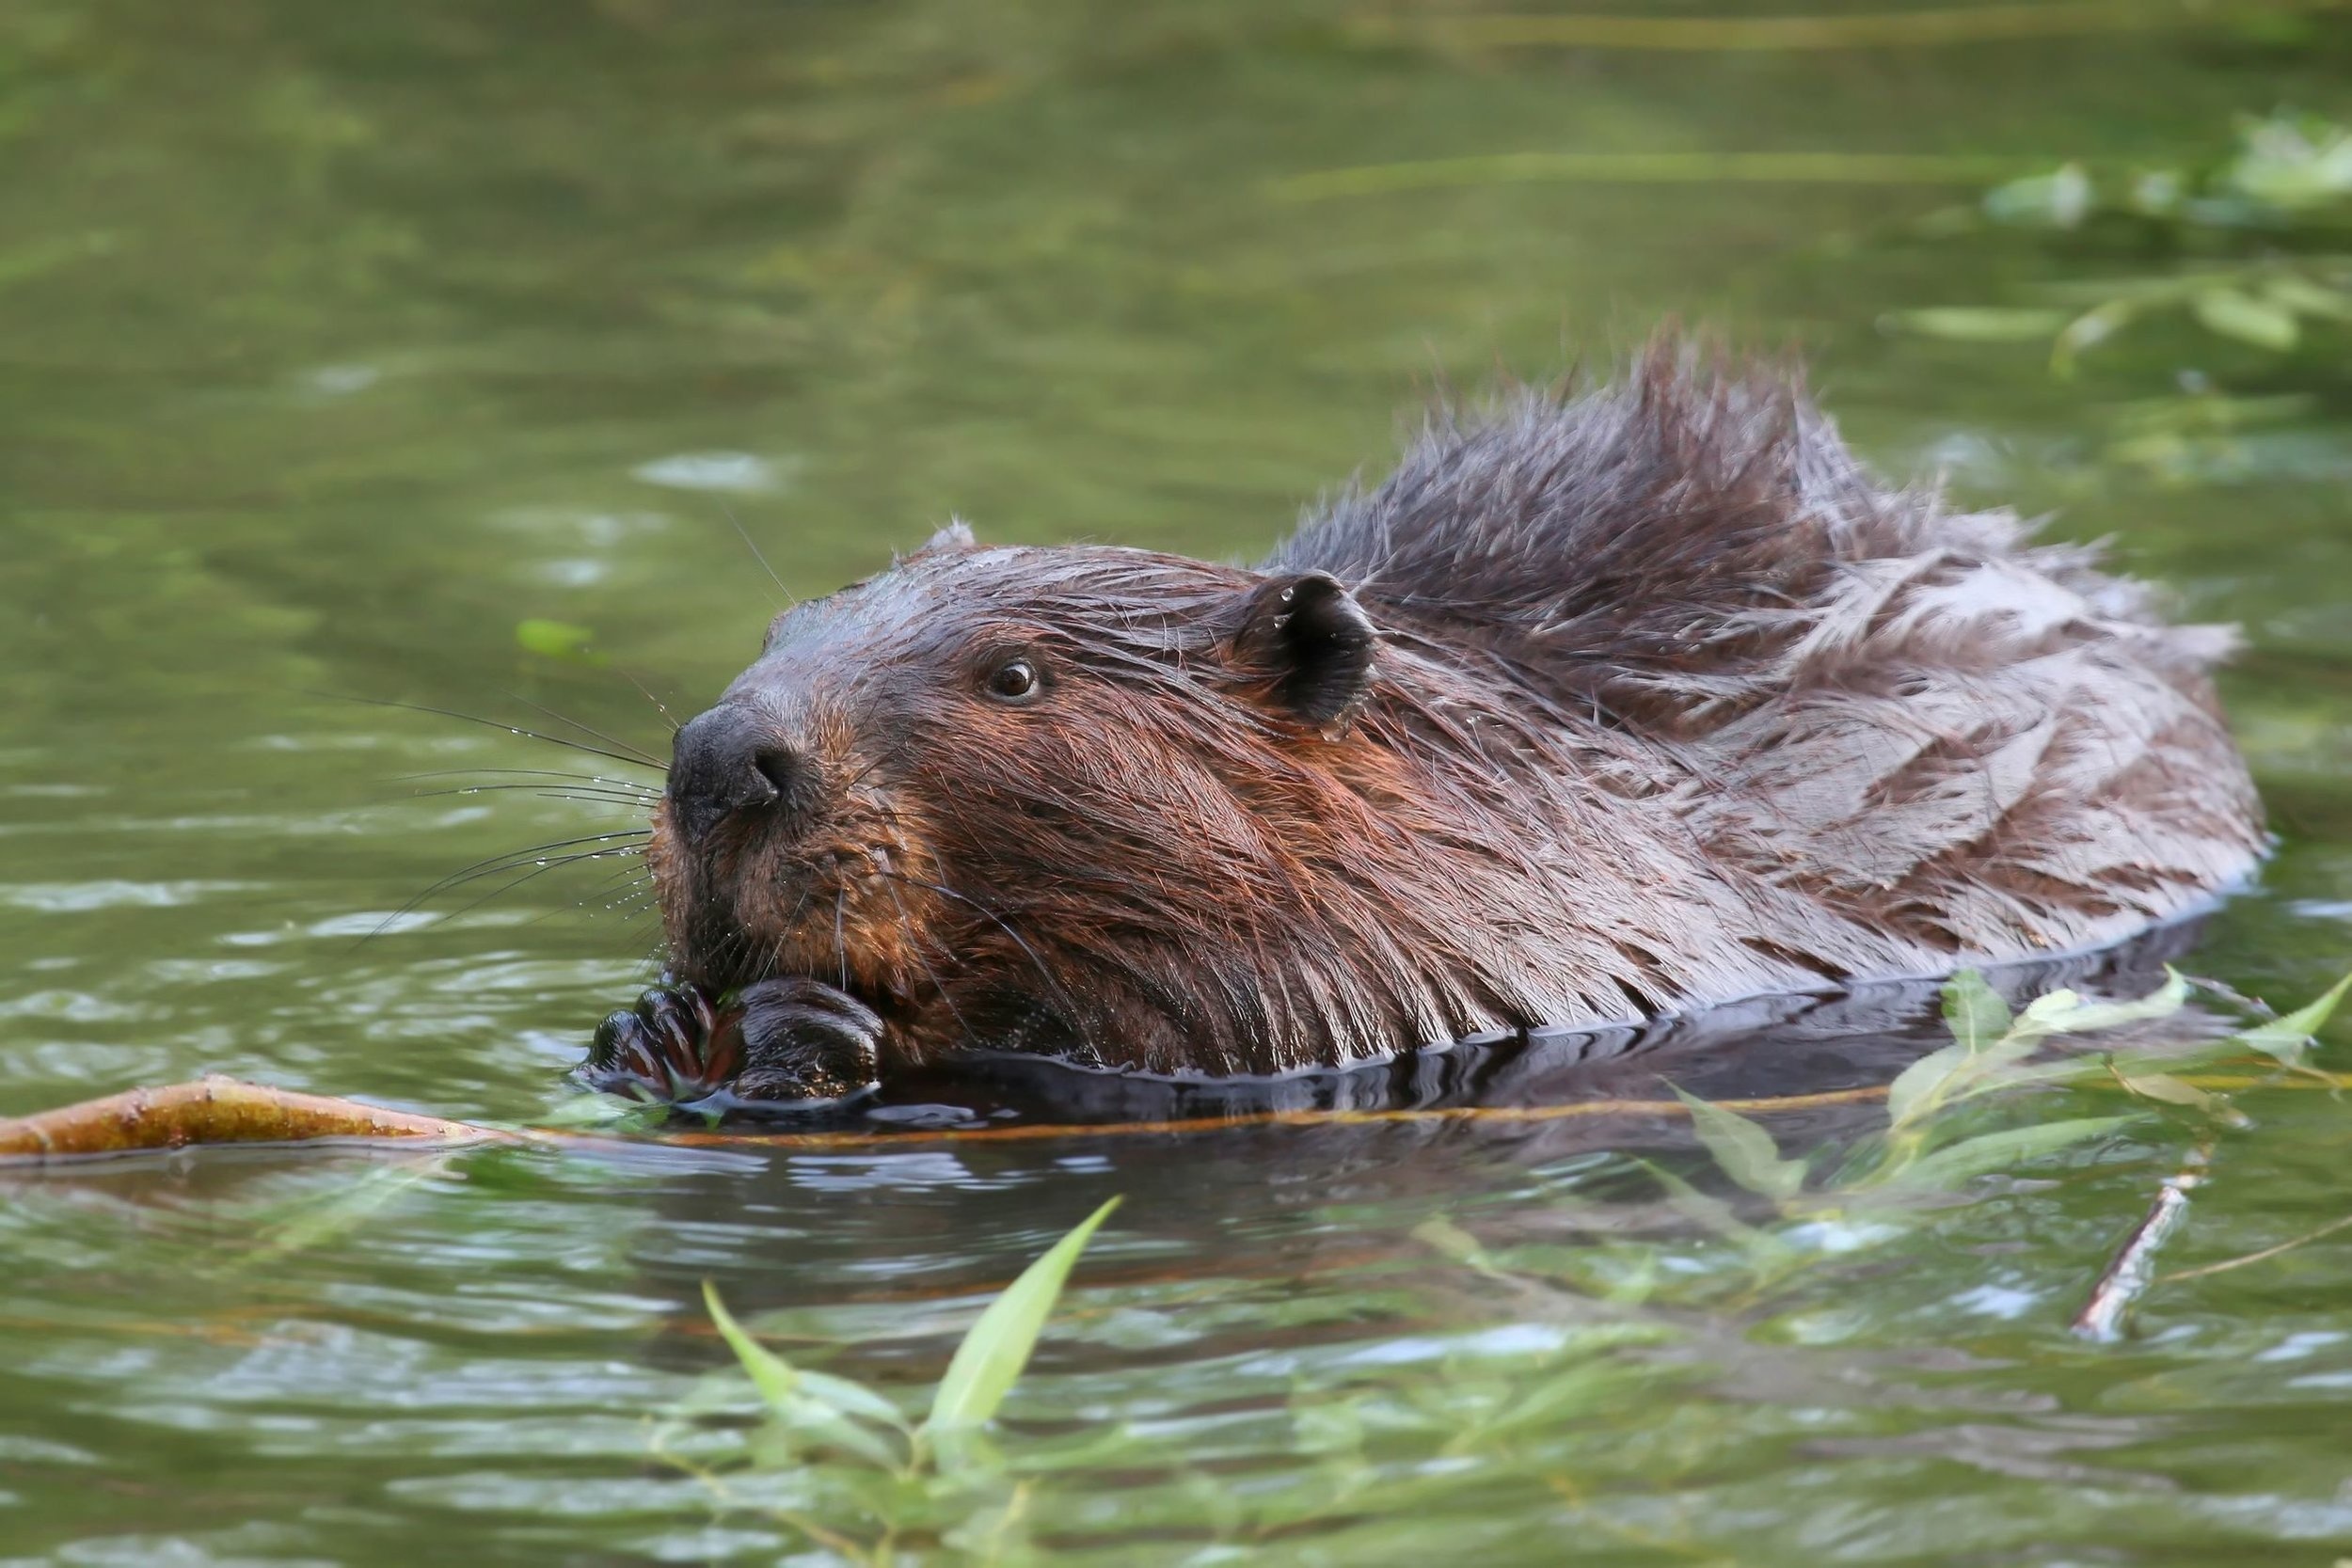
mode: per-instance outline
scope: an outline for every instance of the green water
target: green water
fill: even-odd
[[[446,873],[516,846],[627,829],[628,812],[518,791],[441,796],[444,771],[571,766],[550,748],[351,695],[538,721],[532,702],[649,746],[747,659],[775,599],[731,517],[799,594],[865,573],[957,511],[989,539],[1125,541],[1222,555],[1259,550],[1318,489],[1391,455],[1400,417],[1439,387],[1609,356],[1670,314],[1804,353],[1851,436],[1888,470],[1947,467],[1964,494],[2045,511],[2251,639],[2227,692],[2284,842],[2262,886],[2224,911],[2192,967],[2282,1003],[2313,996],[2352,960],[2352,339],[2315,325],[2290,354],[2157,322],[2056,380],[2040,343],[1960,342],[1885,329],[1917,307],[2038,305],[2051,285],[2164,272],[2268,241],[1968,229],[1984,167],[2197,163],[2227,152],[2235,117],[2286,105],[2352,119],[2352,23],[2278,12],[2241,26],[2093,27],[2075,37],[1819,50],[1485,47],[1341,3],[868,4],[5,0],[0,38],[0,1114],[212,1069],[455,1115],[530,1120],[554,1110],[588,1027],[647,975],[654,935],[620,863],[554,869],[469,910],[480,884],[359,941]],[[1805,1263],[1776,1282],[1660,1196],[1630,1149],[1708,1175],[1674,1121],[1257,1128],[1178,1136],[585,1154],[220,1155],[14,1180],[0,1194],[0,1564],[818,1562],[902,1513],[901,1560],[982,1559],[989,1531],[778,1472],[713,1482],[654,1451],[733,1465],[753,1407],[699,1307],[706,1277],[792,1354],[920,1403],[987,1293],[1110,1193],[1125,1194],[1006,1414],[997,1556],[1096,1562],[2330,1563],[2352,1552],[2352,1232],[2150,1293],[2129,1343],[2093,1347],[2065,1330],[2105,1259],[2208,1123],[2166,1109],[1903,1219],[1785,1227]],[[2322,1091],[2251,1090],[2165,1264],[2188,1269],[2296,1238],[2346,1212],[2352,1109]],[[1440,170],[1377,190],[1281,182],[1318,171],[1531,152],[1639,155],[1788,151],[1924,159],[1838,182]],[[2219,396],[2283,400],[2185,446],[2159,436]],[[588,628],[598,664],[525,648],[531,620]],[[2045,1114],[2130,1112],[2115,1094]]]

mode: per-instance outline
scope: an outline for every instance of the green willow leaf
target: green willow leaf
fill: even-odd
[[[810,1398],[848,1415],[905,1430],[907,1418],[888,1400],[861,1384],[837,1375],[802,1369],[795,1369],[801,1389]]]
[[[2036,999],[2024,1012],[2021,1022],[2044,1034],[2084,1033],[2172,1016],[2185,1005],[2191,989],[2186,978],[2168,965],[2165,984],[2148,995],[2134,1001],[2118,1003],[2085,1002],[2076,992],[2063,989]]]
[[[2079,226],[2096,205],[2096,192],[2087,172],[2079,164],[2069,163],[2048,173],[2013,180],[1986,193],[1981,202],[1985,214],[1995,221],[2023,225],[2070,229]]]
[[[1964,969],[1955,973],[1943,988],[1942,1014],[1956,1041],[1972,1053],[1982,1051],[2009,1032],[2013,1019],[2008,1005],[1977,970]]]
[[[2265,285],[2264,295],[2271,304],[2296,314],[2342,322],[2352,322],[2352,293],[2324,285],[2296,275],[2288,274],[2270,278]]]
[[[705,1281],[704,1299],[712,1322],[747,1373],[780,1432],[788,1439],[818,1443],[852,1453],[882,1469],[898,1469],[901,1458],[885,1441],[850,1418],[855,1413],[903,1428],[903,1418],[881,1397],[845,1379],[829,1374],[803,1372],[761,1345],[729,1312],[711,1283]]]
[[[1690,1221],[1740,1245],[1756,1267],[1769,1273],[1784,1264],[1795,1255],[1789,1244],[1772,1233],[1750,1226],[1739,1219],[1727,1202],[1701,1191],[1672,1171],[1644,1159],[1637,1162],[1665,1190],[1669,1205]]]
[[[1727,1175],[1741,1187],[1781,1202],[1792,1196],[1801,1189],[1807,1170],[1804,1162],[1782,1158],[1772,1135],[1756,1122],[1675,1087],[1674,1092],[1690,1110],[1697,1135]]]
[[[517,645],[526,651],[548,658],[585,664],[596,664],[602,661],[589,650],[596,635],[590,628],[572,624],[542,619],[527,619],[516,625],[515,633]]]
[[[2061,379],[2073,377],[2080,356],[2128,325],[2137,316],[2139,308],[2131,300],[2117,298],[2105,301],[2080,314],[2058,334],[2053,344],[2049,366],[2051,372]]]
[[[2352,986],[2352,974],[2348,974],[2322,997],[2297,1011],[2243,1031],[2232,1037],[2238,1043],[2269,1055],[2291,1067],[2300,1066],[2311,1040],[2327,1022]]]
[[[2134,1073],[2114,1068],[2112,1076],[2126,1091],[2136,1096],[2165,1103],[2185,1106],[2219,1115],[2225,1108],[2217,1097],[2168,1073],[2158,1072]]]
[[[1950,1189],[1975,1177],[2007,1169],[2113,1131],[2135,1119],[2127,1116],[2069,1119],[1989,1133],[1950,1145],[1909,1164],[1891,1173],[1883,1185],[1914,1189]]]
[[[2191,308],[2198,322],[2211,332],[2269,350],[2286,352],[2295,348],[2300,333],[2294,311],[2233,289],[2212,289],[2197,295]]]
[[[723,1340],[729,1346],[762,1399],[773,1409],[781,1411],[797,1394],[801,1376],[794,1368],[760,1344],[733,1317],[716,1291],[715,1285],[707,1280],[702,1290],[707,1309]]]
[[[234,1267],[246,1270],[342,1239],[358,1228],[408,1191],[441,1173],[447,1166],[447,1157],[438,1153],[365,1173],[355,1185],[315,1205],[305,1205],[281,1223],[261,1229],[259,1246],[236,1257]]]
[[[1901,1130],[1942,1101],[1942,1092],[1957,1073],[1965,1068],[1971,1054],[1968,1045],[1955,1044],[1936,1051],[1910,1065],[1891,1085],[1888,1097],[1890,1130]]]
[[[1885,320],[1893,326],[1920,336],[1963,342],[2044,341],[2067,326],[2072,318],[2067,311],[2050,309],[1982,307],[1931,307],[1893,312]]]
[[[1028,1360],[1043,1326],[1075,1262],[1096,1230],[1121,1201],[1114,1196],[1032,1264],[990,1305],[961,1343],[936,1392],[927,1428],[937,1432],[981,1425],[992,1419]]]

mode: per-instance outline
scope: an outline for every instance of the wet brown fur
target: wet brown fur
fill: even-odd
[[[2251,788],[2206,679],[2227,632],[2161,625],[2141,587],[2098,571],[2087,548],[2031,545],[2010,513],[1953,514],[1931,492],[1883,489],[1857,467],[1828,423],[1784,378],[1717,372],[1661,349],[1618,386],[1565,399],[1526,390],[1481,418],[1434,424],[1387,483],[1321,508],[1258,571],[1118,547],[980,548],[958,529],[883,574],[780,617],[763,657],[726,693],[809,761],[789,832],[755,813],[689,847],[665,803],[649,851],[678,975],[716,990],[773,974],[807,974],[854,991],[886,1019],[885,1056],[912,1062],[977,1047],[1048,1052],[1101,1067],[1223,1075],[1358,1060],[1503,1028],[1623,1022],[1756,993],[1950,969],[2116,942],[2244,877],[2265,845]],[[1378,630],[1368,671],[1343,648],[1285,644],[1279,588],[1331,575]],[[1034,659],[1046,684],[1026,706],[992,702],[981,683],[1009,651]]]

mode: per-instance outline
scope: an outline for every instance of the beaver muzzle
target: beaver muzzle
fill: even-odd
[[[690,949],[675,955],[687,975],[667,974],[631,1008],[613,1013],[600,1028],[580,1074],[592,1087],[712,1109],[745,1101],[828,1104],[861,1094],[877,1085],[882,1021],[862,998],[804,974],[764,974],[760,948],[734,916],[729,891],[746,857],[771,858],[804,843],[825,806],[820,771],[783,721],[751,704],[729,702],[708,710],[678,730],[664,804],[668,831],[700,891],[687,923]],[[696,955],[725,956],[739,973],[722,977]],[[799,854],[783,853],[781,863],[802,863]]]

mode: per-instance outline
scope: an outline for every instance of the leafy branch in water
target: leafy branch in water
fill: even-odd
[[[1964,973],[1945,988],[1942,1014],[1951,1038],[1894,1081],[1882,1128],[1826,1148],[1787,1151],[1762,1124],[1727,1107],[1683,1096],[1697,1137],[1730,1186],[1624,1156],[1606,1156],[1483,1236],[1444,1217],[1423,1217],[1409,1233],[1428,1253],[1384,1259],[1349,1313],[1388,1299],[1418,1324],[1412,1357],[1366,1359],[1344,1342],[1319,1355],[1307,1334],[1264,1359],[1277,1384],[1263,1395],[1196,1408],[1181,1393],[1123,1411],[1066,1388],[1031,1394],[1050,1417],[1013,1435],[991,1431],[1105,1206],[1029,1267],[968,1330],[919,1419],[866,1384],[798,1367],[755,1340],[707,1290],[711,1318],[739,1364],[662,1425],[656,1450],[700,1483],[692,1506],[790,1532],[832,1560],[1028,1562],[1148,1541],[1195,1543],[1221,1561],[1311,1535],[1329,1561],[1380,1554],[1468,1485],[1540,1484],[1565,1497],[1611,1486],[1629,1465],[1650,1486],[1677,1462],[1670,1452],[1622,1449],[1624,1411],[1684,1403],[1710,1360],[1811,1356],[1805,1328],[1844,1261],[1878,1267],[1908,1241],[1943,1248],[1971,1210],[1960,1200],[1979,1176],[2018,1171],[2123,1128],[2136,1114],[2071,1114],[2074,1095],[2131,1095],[2138,1117],[2160,1110],[2226,1122],[2234,1116],[2211,1068],[2250,1061],[2269,1079],[2310,1074],[2305,1053],[2352,979],[2299,1012],[2216,1038],[2178,1043],[2191,985],[2176,974],[2137,1001],[2107,1002],[2057,990],[2014,1011],[1980,976]],[[1159,1332],[1205,1333],[1216,1320],[1310,1325],[1328,1294],[1284,1283],[1194,1281],[1173,1313],[1117,1307],[1096,1325],[1164,1315]],[[1429,1296],[1457,1303],[1463,1292],[1503,1327],[1452,1336],[1427,1331]],[[2143,1224],[2109,1306],[2117,1317],[2148,1280],[2160,1228]],[[1680,1547],[1603,1510],[1590,1522],[1647,1553]],[[2017,1097],[2035,1088],[2057,1110],[2020,1123]],[[2165,1225],[2177,1224],[2189,1182],[2174,1179]]]
[[[2053,373],[2072,377],[2086,356],[2130,328],[2162,318],[2189,323],[2205,334],[2273,356],[2292,354],[2313,328],[2334,333],[2352,326],[2352,255],[2342,250],[2346,229],[2352,229],[2352,129],[2312,117],[2281,115],[2244,123],[2236,153],[2206,170],[2163,167],[2095,174],[2078,162],[1996,186],[1972,210],[1942,214],[1929,227],[1945,234],[1991,227],[2094,237],[2114,231],[2138,252],[2156,245],[2185,258],[2173,271],[2042,288],[2027,305],[1943,306],[1893,312],[1884,319],[1888,328],[1957,341],[2045,341]]]
[[[857,1381],[795,1367],[762,1344],[734,1318],[709,1282],[703,1287],[707,1310],[766,1408],[765,1424],[738,1474],[715,1470],[663,1448],[673,1462],[704,1479],[723,1502],[759,1507],[736,1485],[739,1472],[842,1482],[837,1498],[882,1528],[877,1539],[862,1543],[847,1531],[820,1524],[803,1507],[773,1503],[764,1511],[826,1547],[855,1559],[889,1562],[898,1535],[915,1523],[936,1529],[961,1517],[961,1534],[1004,1547],[1026,1509],[1021,1488],[1000,1486],[1004,1464],[984,1433],[1027,1363],[1078,1257],[1120,1200],[1114,1196],[1056,1243],[988,1306],[959,1344],[923,1420],[911,1422],[890,1400]]]
[[[2243,1119],[2219,1097],[2179,1075],[2184,1068],[2251,1053],[2290,1071],[2306,1071],[2309,1043],[2352,986],[2350,975],[2303,1010],[2189,1047],[2143,1048],[2037,1059],[2042,1047],[2057,1037],[2097,1033],[2172,1018],[2185,1006],[2191,989],[2187,979],[2168,968],[2166,984],[2141,1000],[2119,1003],[2087,1000],[2072,990],[2053,990],[2015,1014],[1979,973],[1963,970],[1944,987],[1942,1013],[1954,1041],[1910,1065],[1888,1089],[1886,1129],[1854,1148],[1831,1180],[1808,1189],[1806,1164],[1783,1157],[1769,1131],[1744,1116],[1686,1096],[1700,1140],[1732,1182],[1796,1215],[1898,1196],[1949,1190],[1977,1176],[2000,1171],[2111,1132],[2131,1117],[2113,1116],[2066,1118],[1952,1139],[1946,1134],[1952,1114],[1975,1101],[2033,1085],[2112,1084],[2139,1099],[2199,1110],[2231,1124]]]

